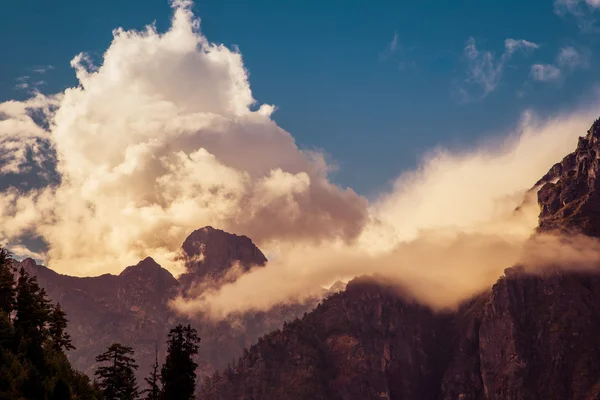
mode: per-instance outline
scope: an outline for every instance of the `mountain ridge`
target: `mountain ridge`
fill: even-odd
[[[544,270],[535,275],[527,273],[525,267],[509,267],[493,286],[461,304],[456,310],[436,312],[402,295],[402,289],[364,278],[357,278],[349,282],[346,290],[329,296],[311,313],[262,338],[247,350],[237,364],[206,380],[201,395],[208,400],[274,399],[287,398],[312,400],[405,399],[441,400],[495,400],[600,399],[600,272]],[[537,233],[556,234],[578,233],[594,237],[600,237],[600,172],[600,120],[596,120],[585,137],[580,138],[576,149],[556,164],[534,185],[540,210]]]
[[[182,246],[182,252],[187,271],[177,279],[167,270],[150,257],[146,257],[136,264],[126,267],[118,274],[105,274],[94,277],[75,277],[58,273],[28,258],[16,263],[16,267],[23,267],[30,275],[35,276],[53,301],[60,303],[71,321],[68,329],[76,349],[67,354],[75,367],[92,376],[95,365],[95,357],[114,341],[133,346],[140,366],[137,375],[141,383],[154,360],[154,351],[158,350],[159,361],[165,354],[164,345],[168,331],[174,324],[191,322],[197,326],[203,343],[200,349],[199,375],[203,376],[225,366],[261,335],[280,326],[286,320],[302,314],[313,307],[314,301],[302,305],[277,307],[268,313],[249,313],[236,322],[235,330],[228,321],[215,322],[205,318],[200,314],[192,319],[179,315],[170,308],[169,301],[179,294],[183,294],[197,282],[222,278],[234,266],[239,266],[244,271],[265,265],[267,259],[248,237],[231,234],[211,227],[203,227],[191,233]],[[198,260],[200,253],[205,258]]]

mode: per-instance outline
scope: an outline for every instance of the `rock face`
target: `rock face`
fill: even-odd
[[[453,312],[437,313],[404,297],[402,288],[380,285],[365,279],[357,279],[349,283],[346,291],[333,294],[311,313],[262,338],[233,366],[207,380],[202,390],[202,398],[217,400],[252,399],[386,399],[493,400],[600,399],[600,272],[575,273],[545,270],[542,275],[528,275],[522,267],[512,267],[487,291],[466,302]],[[579,233],[600,238],[600,182],[596,178],[600,173],[600,121],[596,121],[585,137],[580,138],[576,150],[554,166],[534,187],[540,208],[538,232]]]
[[[455,313],[436,313],[401,296],[401,289],[383,286],[359,279],[351,282],[346,291],[332,295],[310,314],[260,339],[232,368],[212,377],[203,388],[202,398],[218,400],[249,399],[392,399],[495,400],[596,399],[600,397],[600,276],[555,273],[542,277],[529,276],[510,269],[491,290],[466,303]]]
[[[267,313],[250,313],[235,321],[223,321],[216,323],[199,316],[191,320],[176,314],[169,306],[168,301],[195,283],[225,275],[232,265],[239,265],[245,270],[257,265],[264,265],[267,259],[249,238],[206,227],[193,232],[184,242],[182,251],[187,261],[188,272],[182,275],[179,280],[149,257],[134,266],[129,266],[118,275],[107,274],[96,277],[78,278],[59,274],[43,266],[37,265],[33,259],[25,259],[17,266],[23,266],[30,275],[36,276],[41,286],[45,288],[52,301],[60,303],[70,321],[68,329],[76,349],[68,353],[73,366],[93,377],[95,367],[95,357],[114,341],[134,347],[138,364],[138,381],[142,382],[154,360],[156,348],[161,361],[165,354],[165,343],[169,329],[180,322],[185,323],[190,322],[197,328],[202,339],[199,357],[199,375],[209,374],[226,366],[233,358],[242,354],[243,349],[255,342],[258,337],[281,326],[283,322],[312,309],[313,303],[296,306],[279,307]]]
[[[600,236],[600,180],[596,178],[600,172],[600,120],[597,120],[592,126],[585,137],[580,137],[576,150],[568,155],[559,163],[555,164],[544,178],[538,183],[544,183],[538,193],[538,202],[541,209],[539,224],[539,231],[577,232],[596,237]]]
[[[182,246],[186,268],[186,273],[179,280],[220,279],[232,265],[237,264],[243,272],[254,266],[262,266],[266,264],[267,259],[248,237],[235,235],[208,226],[195,231],[187,237]]]

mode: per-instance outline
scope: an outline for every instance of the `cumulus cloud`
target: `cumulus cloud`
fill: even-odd
[[[282,240],[318,242],[333,239],[351,242],[360,232],[367,219],[367,202],[353,191],[333,185],[327,178],[329,167],[320,153],[299,150],[290,134],[278,127],[270,117],[275,107],[268,105],[256,105],[240,53],[210,42],[199,32],[199,21],[192,15],[189,2],[173,2],[174,13],[171,28],[160,34],[152,25],[140,32],[117,29],[100,65],[94,65],[84,53],[71,60],[80,85],[53,97],[38,95],[27,102],[8,102],[0,104],[0,139],[5,150],[0,173],[24,173],[28,164],[42,165],[45,154],[54,153],[56,158],[55,172],[60,178],[55,185],[25,190],[15,185],[0,196],[0,241],[17,247],[24,234],[40,237],[49,245],[45,256],[49,266],[61,272],[78,275],[115,272],[149,254],[176,273],[176,252],[185,237],[193,230],[208,224],[251,236],[259,243]],[[47,128],[39,125],[40,117],[48,123]],[[49,143],[50,152],[37,143]]]
[[[531,75],[533,79],[539,81],[543,82],[556,81],[561,77],[561,73],[560,69],[550,64],[534,64],[531,68]]]
[[[467,79],[465,83],[478,86],[480,90],[479,98],[483,98],[496,89],[501,79],[505,66],[516,51],[522,51],[527,52],[538,48],[538,44],[525,40],[518,40],[510,38],[505,40],[503,54],[497,59],[493,53],[489,51],[482,51],[478,49],[475,39],[471,36],[467,42],[464,49],[464,55],[468,64]],[[468,96],[467,91],[462,88],[462,93]]]

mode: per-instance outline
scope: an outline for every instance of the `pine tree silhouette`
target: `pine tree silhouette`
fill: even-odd
[[[168,351],[166,359],[161,371],[161,380],[163,388],[163,400],[193,400],[196,387],[196,369],[198,365],[193,359],[198,353],[200,339],[197,334],[197,331],[189,325],[185,326],[180,324],[170,330],[168,337]]]
[[[146,395],[145,400],[160,400],[162,393],[160,386],[159,388],[160,379],[160,375],[158,369],[158,351],[155,345],[155,362],[152,366],[152,370],[149,376],[145,378],[145,382],[148,384],[148,388],[144,389],[141,393]]]
[[[61,307],[59,302],[52,309],[49,318],[49,326],[48,330],[53,343],[54,349],[58,351],[66,351],[76,349],[72,344],[70,335],[66,331],[68,321],[66,317],[66,314]]]
[[[6,314],[9,318],[14,309],[16,293],[14,275],[11,264],[12,262],[12,255],[4,249],[0,249],[0,313]]]
[[[96,362],[105,364],[97,368],[96,372],[98,388],[102,391],[104,400],[133,400],[137,398],[139,393],[134,372],[138,367],[133,356],[135,351],[130,347],[124,346],[118,343],[114,343],[103,353],[96,357]]]
[[[31,399],[70,400],[74,398],[84,400],[100,400],[100,393],[91,385],[88,377],[72,368],[62,349],[71,348],[69,336],[66,334],[67,324],[66,314],[58,307],[52,307],[44,289],[39,286],[35,277],[30,277],[22,267],[16,283],[14,278],[13,261],[9,252],[0,248],[0,399]]]
[[[40,346],[48,335],[46,325],[49,320],[51,309],[50,302],[47,298],[45,290],[38,285],[36,277],[30,277],[23,267],[21,267],[16,287],[17,291],[16,297],[15,308],[16,313],[15,317],[14,326],[17,333],[21,339],[25,339],[32,344]]]

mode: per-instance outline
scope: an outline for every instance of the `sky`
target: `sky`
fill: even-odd
[[[302,300],[327,283],[373,273],[401,282],[417,299],[435,307],[452,306],[492,284],[510,266],[523,262],[537,268],[542,260],[561,261],[562,265],[585,267],[600,260],[600,244],[590,238],[533,236],[539,211],[532,185],[576,146],[600,112],[600,96],[595,75],[598,0],[559,0],[553,2],[466,1],[451,9],[435,3],[334,2],[200,1],[183,0],[86,3],[65,0],[59,3],[29,1],[4,4],[0,16],[0,46],[3,50],[0,76],[0,245],[9,248],[17,258],[32,257],[60,273],[82,276],[116,273],[148,256],[176,275],[184,271],[180,245],[192,231],[208,225],[251,237],[271,261],[265,266],[236,277],[235,265],[225,282],[203,282],[202,290],[173,303],[181,312],[205,311],[219,318],[247,310]]]
[[[543,114],[551,114],[586,101],[597,85],[595,62],[599,48],[598,31],[589,26],[594,19],[593,7],[575,0],[554,4],[550,1],[459,1],[455,2],[357,1],[197,1],[193,8],[202,21],[201,30],[211,41],[239,47],[250,75],[254,97],[260,102],[277,105],[273,117],[281,127],[292,133],[301,148],[324,150],[339,168],[331,177],[335,182],[348,186],[369,197],[384,189],[401,171],[414,167],[423,153],[435,146],[459,148],[498,134],[517,124],[523,109],[531,109]],[[0,66],[0,101],[27,96],[22,84],[37,85],[41,92],[53,93],[76,83],[75,73],[68,63],[77,53],[84,51],[99,59],[112,39],[112,29],[140,29],[153,20],[160,31],[168,27],[171,11],[167,0],[111,0],[95,3],[66,0],[55,2],[25,0],[3,3],[0,15],[0,44],[3,54]],[[535,48],[519,50],[502,62],[506,39],[525,40],[535,44]],[[569,64],[557,64],[562,49],[572,50]],[[471,39],[479,57],[470,63],[466,50]],[[482,65],[484,76],[468,82],[477,65]],[[488,51],[491,63],[485,64]],[[41,73],[50,64],[53,68]]]

